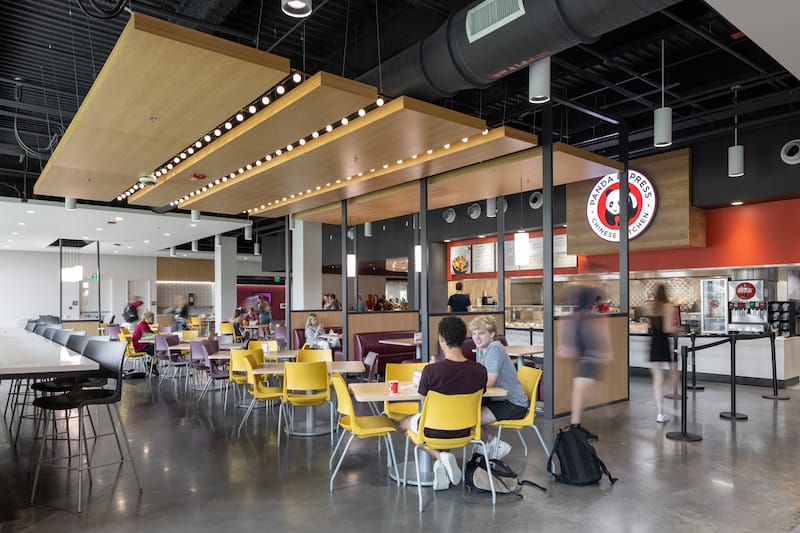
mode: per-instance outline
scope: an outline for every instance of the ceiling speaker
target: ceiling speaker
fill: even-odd
[[[800,139],[795,139],[786,143],[781,150],[780,155],[783,162],[791,165],[800,164]]]
[[[443,218],[447,224],[452,223],[453,223],[456,218],[456,213],[454,209],[452,208],[447,208],[443,213]]]
[[[467,213],[470,218],[474,220],[480,217],[482,210],[480,204],[476,203],[472,203],[467,209]]]

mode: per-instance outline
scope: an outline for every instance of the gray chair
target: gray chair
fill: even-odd
[[[44,335],[45,332],[48,326],[47,326],[43,324],[37,324],[34,329],[34,333],[38,334],[39,335]]]
[[[61,329],[62,328],[52,327],[47,327],[42,335],[46,338],[52,340],[55,333]]]
[[[120,456],[119,464],[130,462],[140,493],[142,489],[133,461],[131,450],[117,406],[121,398],[122,388],[122,368],[126,348],[126,344],[90,340],[84,350],[84,355],[99,364],[99,370],[88,374],[96,380],[106,380],[114,385],[107,388],[80,388],[68,394],[37,398],[33,404],[45,412],[45,420],[42,426],[42,437],[47,438],[47,430],[57,411],[78,409],[79,417],[78,454],[73,456],[45,458],[45,441],[41,445],[31,496],[31,505],[34,501],[41,467],[48,466],[76,471],[78,475],[77,513],[81,513],[83,494],[83,473],[109,464],[92,465],[89,461],[89,454],[86,447],[83,414],[87,414],[90,405],[106,405],[112,432],[104,434],[97,434],[96,438],[114,435]],[[127,460],[122,448],[123,441],[127,450]],[[57,435],[53,431],[49,437],[54,440]],[[119,434],[116,430],[119,423]]]
[[[51,339],[58,344],[62,346],[66,346],[69,338],[74,335],[78,335],[78,333],[74,331],[70,330],[60,330],[56,330]]]

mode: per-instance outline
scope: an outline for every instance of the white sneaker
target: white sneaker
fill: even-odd
[[[433,467],[434,478],[433,485],[433,490],[445,490],[449,488],[449,483],[448,474],[445,467],[440,460],[435,460]]]
[[[450,482],[454,485],[458,485],[460,483],[462,475],[455,456],[451,453],[447,452],[441,452],[439,461],[444,467]]]
[[[499,460],[503,458],[509,454],[512,450],[512,446],[506,442],[495,438],[490,442],[489,447],[489,455],[490,459],[495,459]]]
[[[657,423],[665,423],[669,421],[670,419],[671,418],[667,415],[663,414],[658,414],[656,419]]]

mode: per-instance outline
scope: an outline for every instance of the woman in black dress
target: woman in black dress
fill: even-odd
[[[663,364],[668,362],[671,371],[674,375],[675,364],[669,339],[670,334],[674,332],[675,328],[672,322],[672,315],[673,307],[669,302],[664,285],[658,284],[654,298],[646,304],[646,315],[650,323],[652,336],[650,353],[651,371],[653,378],[653,388],[658,412],[656,422],[661,423],[669,422],[669,416],[663,413],[663,400],[664,396],[663,389],[664,382],[663,369]]]

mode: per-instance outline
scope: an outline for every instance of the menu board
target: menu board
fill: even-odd
[[[495,261],[495,242],[485,243],[472,245],[472,273],[496,272]]]
[[[529,238],[529,264],[520,266],[515,265],[514,244],[514,240],[506,240],[504,244],[505,267],[506,271],[543,269],[543,237]],[[559,234],[553,236],[553,256],[554,268],[568,268],[577,266],[577,256],[567,254],[567,234]]]
[[[471,273],[471,248],[468,244],[464,246],[452,246],[450,249],[450,274],[467,274]]]

